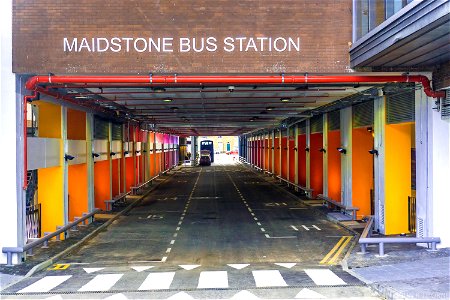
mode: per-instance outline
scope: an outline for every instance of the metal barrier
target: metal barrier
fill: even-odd
[[[357,216],[356,212],[360,209],[358,207],[348,206],[345,205],[339,202],[324,196],[325,195],[319,194],[318,196],[317,194],[317,198],[322,200],[325,202],[327,202],[327,206],[329,209],[329,205],[336,206],[334,207],[339,207],[344,213],[351,210],[352,220],[356,220]]]
[[[359,244],[361,245],[361,253],[363,254],[367,253],[367,248],[366,250],[368,244],[379,244],[379,256],[385,256],[384,248],[384,244],[393,243],[424,243],[431,244],[431,251],[437,251],[436,244],[441,242],[440,237],[375,237],[371,237],[372,230],[373,224],[374,226],[373,216],[370,216],[365,227],[363,232],[359,240]]]
[[[48,241],[55,236],[57,240],[60,240],[60,235],[65,232],[73,228],[76,228],[78,224],[82,223],[82,221],[85,226],[85,221],[92,218],[91,222],[93,221],[94,215],[100,212],[100,209],[96,208],[90,213],[84,213],[82,218],[76,218],[76,220],[64,226],[58,228],[55,232],[49,233],[44,233],[45,235],[44,237],[37,239],[30,243],[29,243],[22,247],[3,247],[2,250],[3,253],[6,253],[7,257],[7,262],[6,266],[13,266],[12,261],[12,254],[15,253],[17,254],[26,252],[30,255],[32,255],[32,250],[37,246],[44,244],[43,248],[48,248]]]
[[[124,202],[126,198],[126,196],[130,194],[131,192],[132,191],[126,193],[122,193],[114,197],[113,199],[109,200],[104,200],[105,206],[106,211],[108,211],[112,210],[113,206],[116,202]]]
[[[311,198],[312,196],[313,189],[307,188],[294,183],[286,179],[281,177],[282,176],[277,176],[275,177],[281,181],[285,182],[288,186],[293,186],[298,189],[303,190],[308,198]]]
[[[131,187],[131,194],[134,195],[139,195],[137,194],[143,190],[146,186],[158,177],[160,176],[158,174],[147,181],[137,186]],[[166,171],[161,174],[163,174],[167,171],[166,169]]]

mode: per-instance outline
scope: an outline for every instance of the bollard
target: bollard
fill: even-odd
[[[366,250],[367,244],[361,244],[360,248],[361,246],[361,254],[365,254],[368,252]]]
[[[50,247],[48,245],[48,240],[46,240],[43,242],[43,246],[40,248],[46,248]],[[52,232],[44,232],[44,237],[50,234]]]
[[[56,235],[55,239],[57,240],[55,241],[61,241],[60,236],[60,234]],[[62,228],[64,226],[56,226],[56,230],[58,230]]]
[[[379,256],[383,256],[385,255],[384,252],[384,243],[381,243],[380,241],[379,246]]]

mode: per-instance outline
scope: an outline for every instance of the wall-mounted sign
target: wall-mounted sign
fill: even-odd
[[[291,52],[293,51],[300,52],[300,37],[254,37],[228,37],[222,39],[211,37],[192,38],[184,37],[177,38],[171,37],[156,38],[150,37],[115,37],[109,38],[101,37],[63,38],[63,52],[112,52],[117,53],[121,52],[152,53],[168,53],[177,52],[181,53],[192,52],[196,53],[207,52],[215,52],[221,49],[226,52]]]

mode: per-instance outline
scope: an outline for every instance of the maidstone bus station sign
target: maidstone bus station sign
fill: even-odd
[[[56,3],[52,0],[38,0],[32,1],[14,0],[13,11],[13,69],[14,73],[37,74],[114,74],[207,73],[342,73],[349,69],[349,51],[352,35],[352,0],[339,1],[331,0],[312,1],[308,0],[276,1],[225,0],[207,1],[182,0],[163,1],[145,0],[129,2],[106,3],[102,0],[69,0]]]

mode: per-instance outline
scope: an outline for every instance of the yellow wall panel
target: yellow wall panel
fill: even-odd
[[[408,123],[404,124],[400,124],[386,125],[386,138],[385,142],[386,146],[385,169],[385,218],[386,234],[393,234],[404,233],[408,231],[407,221],[408,217],[407,200],[411,193],[411,143],[412,137],[411,133],[413,124]]]
[[[54,167],[52,168],[38,169],[38,200],[41,205],[41,215],[42,235],[45,232],[53,232],[56,230],[56,226],[64,225],[63,184],[63,167]],[[63,238],[62,234],[60,238]]]
[[[39,137],[54,138],[61,138],[61,106],[54,104],[42,101],[37,101],[33,103],[38,106],[39,110],[38,119],[38,127]]]

